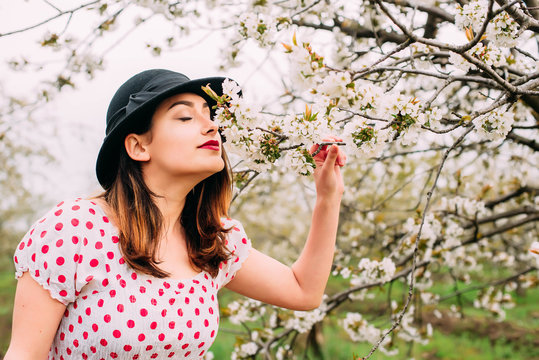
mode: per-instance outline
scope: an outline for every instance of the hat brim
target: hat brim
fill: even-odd
[[[222,82],[228,78],[222,77],[207,77],[209,78],[194,79],[170,88],[160,93],[143,103],[116,125],[106,136],[99,151],[96,163],[96,173],[98,181],[104,189],[108,189],[112,184],[116,178],[120,153],[124,144],[125,137],[146,122],[151,121],[151,117],[157,106],[163,101],[171,96],[182,93],[193,93],[204,98],[210,107],[212,114],[214,113],[213,106],[217,103],[207,95],[202,89],[203,86],[209,85],[218,95],[222,95]]]

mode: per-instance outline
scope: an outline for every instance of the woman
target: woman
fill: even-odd
[[[221,90],[222,78],[189,79],[180,73],[157,69],[138,73],[122,85],[115,94],[108,108],[106,136],[97,159],[96,175],[105,192],[93,200],[78,199],[60,203],[34,225],[19,244],[14,257],[18,282],[14,305],[12,338],[5,359],[107,359],[202,358],[215,339],[219,321],[217,291],[224,286],[243,295],[271,304],[291,309],[306,310],[315,308],[320,304],[332,262],[343,185],[339,167],[344,165],[345,157],[336,145],[324,149],[315,156],[317,167],[314,173],[317,195],[308,239],[298,260],[290,268],[253,249],[239,222],[226,218],[231,192],[231,173],[216,124],[212,120],[212,106],[216,104],[200,88],[208,84],[215,90]]]

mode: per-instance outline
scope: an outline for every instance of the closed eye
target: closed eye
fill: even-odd
[[[180,118],[179,119],[179,120],[184,121],[188,121],[192,119],[191,117],[182,117]]]

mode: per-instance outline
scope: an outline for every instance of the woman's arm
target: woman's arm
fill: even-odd
[[[64,304],[52,298],[47,290],[40,285],[32,278],[27,271],[19,278],[17,286],[14,305],[12,331],[10,344],[4,360],[46,359],[58,327],[66,308]]]
[[[345,164],[345,156],[335,144],[328,149],[323,149],[315,158],[317,166],[314,173],[317,195],[316,202],[312,216],[312,222],[307,241],[297,261],[290,267],[253,249],[232,281],[228,284],[227,288],[244,295],[267,303],[295,310],[308,310],[318,307],[321,301],[330,272],[333,258],[339,214],[340,203],[344,187],[339,167]]]

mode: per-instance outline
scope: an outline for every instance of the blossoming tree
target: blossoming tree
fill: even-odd
[[[319,309],[309,312],[288,312],[248,300],[237,300],[222,311],[234,323],[243,324],[245,332],[239,336],[232,358],[292,358],[297,355],[297,334],[314,333],[327,316],[338,320],[352,341],[372,343],[371,352],[360,355],[368,359],[376,350],[395,356],[397,341],[428,343],[432,327],[413,320],[426,308],[438,316],[459,316],[467,304],[460,300],[465,292],[476,295],[472,306],[488,310],[498,319],[504,319],[504,309],[513,306],[512,291],[538,286],[537,269],[538,207],[539,54],[537,44],[539,2],[516,0],[423,0],[365,0],[349,1],[297,0],[207,1],[185,2],[163,0],[94,0],[66,11],[58,8],[56,18],[64,17],[67,23],[63,33],[47,33],[41,44],[65,53],[65,65],[55,82],[35,99],[38,104],[75,80],[79,72],[92,74],[103,66],[103,58],[92,56],[91,46],[122,27],[115,26],[126,12],[140,13],[134,26],[143,26],[154,15],[178,25],[181,34],[167,34],[147,46],[158,55],[202,19],[228,36],[219,61],[224,69],[237,66],[254,47],[264,50],[266,64],[281,84],[279,100],[254,105],[240,95],[240,88],[232,81],[226,83],[222,98],[207,90],[219,103],[216,117],[235,165],[236,194],[233,204],[234,215],[241,219],[258,247],[285,261],[293,259],[307,232],[308,216],[314,193],[308,177],[315,165],[309,148],[330,133],[342,138],[350,161],[344,170],[347,187],[343,200],[333,275],[347,285],[327,295]],[[87,8],[94,12],[99,24],[84,40],[73,40],[68,32],[72,14]],[[382,290],[387,291],[387,303],[376,315],[348,310]],[[449,298],[458,300],[448,314],[439,310]],[[14,69],[29,67],[29,59],[12,61]],[[390,291],[401,284],[406,288],[405,294]],[[433,285],[440,281],[448,286],[442,292]],[[315,336],[308,336],[311,345],[316,346]],[[478,276],[486,268],[490,277]]]

